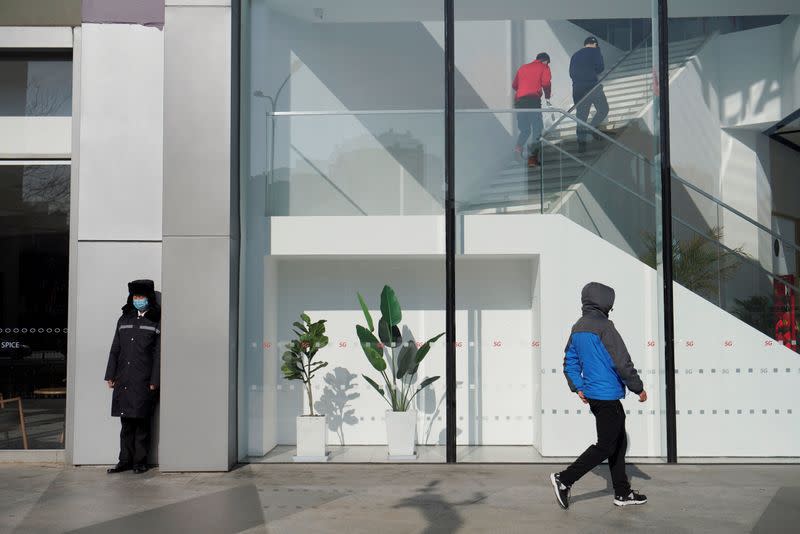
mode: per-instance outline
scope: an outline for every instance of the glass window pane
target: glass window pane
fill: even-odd
[[[71,116],[72,100],[72,60],[18,56],[14,57],[0,55],[0,116],[57,116],[66,117]]]
[[[648,254],[659,232],[658,108],[653,87],[657,63],[653,45],[653,10],[650,2],[640,2],[632,11],[631,2],[569,3],[501,1],[490,3],[456,0],[456,193],[460,230],[457,260],[458,372],[464,387],[458,390],[460,461],[540,461],[579,454],[597,438],[589,407],[572,394],[563,373],[564,352],[573,324],[581,315],[581,289],[592,280],[612,286],[617,293],[612,317],[627,345],[651,400],[641,405],[629,390],[622,404],[628,412],[629,456],[659,459],[664,455],[663,383],[657,261]]]
[[[444,461],[445,424],[444,379],[439,379],[412,397],[427,377],[444,376],[444,338],[437,340],[419,366],[409,364],[424,342],[444,331],[445,287],[444,250],[444,104],[443,17],[441,4],[430,7],[415,3],[387,9],[387,4],[364,1],[325,4],[323,9],[277,0],[253,0],[245,4],[245,68],[243,111],[246,122],[242,176],[244,249],[241,276],[242,289],[243,355],[239,456],[250,461],[291,461],[292,456],[320,456],[304,446],[304,424],[312,425],[309,408],[324,416],[331,461],[386,461],[389,420],[393,409],[415,412],[411,420],[420,461]],[[325,320],[327,343],[312,360],[329,362],[315,373],[310,391],[293,374],[292,355],[286,356],[287,346],[310,328],[300,314],[307,314],[312,321]],[[387,286],[394,291],[403,316],[390,334],[382,335],[378,320],[389,313],[380,306],[389,302]],[[368,329],[362,333],[371,355],[388,365],[385,373],[377,371],[367,358],[355,325]],[[396,388],[395,403],[385,401],[362,374],[386,392]],[[360,293],[372,318],[372,333],[358,298]]]
[[[800,153],[772,135],[790,120],[800,105],[797,97],[800,27],[800,5],[778,2],[763,2],[737,6],[707,1],[670,0],[670,57],[686,55],[686,43],[695,42],[689,60],[676,68],[670,82],[670,108],[673,205],[678,456],[685,458],[710,457],[800,457],[799,427],[794,419],[800,410],[794,391],[800,379],[798,360],[798,256],[800,249],[797,173]]]
[[[0,302],[0,449],[63,449],[66,380],[70,167],[66,165],[0,165]]]

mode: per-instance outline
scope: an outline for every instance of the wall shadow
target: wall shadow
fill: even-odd
[[[358,377],[343,367],[336,367],[331,372],[326,374],[323,379],[326,385],[321,396],[314,406],[317,412],[326,416],[328,428],[332,431],[336,432],[340,445],[345,445],[344,425],[352,426],[358,424],[358,419],[355,415],[355,410],[346,408],[349,402],[361,396],[358,392],[353,392],[356,386],[353,381]]]

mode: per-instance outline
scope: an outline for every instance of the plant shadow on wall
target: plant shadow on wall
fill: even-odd
[[[732,278],[740,267],[740,260],[750,258],[741,247],[730,249],[721,245],[723,234],[721,226],[709,229],[706,235],[697,233],[692,237],[685,240],[673,239],[673,272],[674,280],[693,292],[720,306],[720,291],[722,282]],[[655,270],[657,266],[657,256],[660,252],[655,234],[647,232],[643,236],[646,251],[639,259]]]
[[[315,405],[316,411],[327,415],[327,425],[330,430],[336,432],[340,445],[345,445],[344,425],[352,426],[358,424],[358,419],[355,415],[355,409],[347,409],[348,403],[360,397],[359,393],[351,391],[357,386],[353,382],[358,376],[341,367],[336,367],[329,373],[325,375],[323,379],[326,385],[321,396]]]

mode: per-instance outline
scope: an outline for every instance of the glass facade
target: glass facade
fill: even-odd
[[[428,378],[444,376],[444,340],[433,341],[423,360],[425,342],[443,332],[445,299],[443,203],[444,183],[444,64],[439,40],[442,34],[442,9],[406,9],[389,17],[370,2],[355,2],[346,8],[305,9],[274,0],[248,2],[244,43],[249,67],[243,95],[245,128],[242,187],[243,252],[242,261],[242,299],[245,406],[240,421],[240,453],[254,461],[284,461],[294,454],[303,415],[325,414],[327,439],[333,460],[371,461],[386,458],[386,443],[388,410],[406,410],[414,416],[420,461],[443,461],[444,425],[444,380],[439,378],[412,397]],[[319,343],[319,337],[307,337],[301,313],[325,324],[325,340],[310,365],[298,370],[286,357],[293,343]],[[306,373],[320,361],[328,364],[315,372],[309,388]],[[386,314],[392,291],[399,306],[398,313]],[[359,294],[371,318],[364,316]]]
[[[800,377],[796,302],[798,298],[798,195],[796,173],[800,152],[770,137],[769,126],[785,122],[800,106],[796,98],[798,13],[776,12],[732,17],[723,3],[700,18],[675,16],[690,10],[691,2],[671,1],[670,35],[670,54],[675,55],[685,41],[698,42],[698,49],[671,81],[671,145],[675,286],[675,333],[678,455],[682,457],[800,457],[796,416],[800,408],[792,392]]]
[[[458,355],[457,373],[467,384],[458,399],[459,421],[464,424],[459,461],[542,461],[548,457],[578,455],[590,440],[593,427],[586,418],[589,411],[566,386],[562,369],[564,348],[575,320],[580,316],[582,286],[594,280],[616,288],[617,302],[612,318],[618,321],[651,396],[645,410],[631,395],[626,401],[632,456],[662,457],[663,413],[659,384],[663,381],[661,344],[647,345],[650,340],[659,340],[658,274],[638,261],[659,232],[657,197],[661,182],[655,161],[659,133],[651,74],[658,66],[652,43],[652,9],[647,2],[629,19],[612,21],[630,33],[621,48],[599,37],[597,47],[584,45],[597,21],[581,22],[553,17],[532,17],[515,2],[494,2],[490,20],[472,1],[455,1],[455,65],[457,70],[455,187],[457,219],[461,225],[456,278],[457,336],[465,341]],[[609,2],[608,9],[623,12],[622,3]],[[534,75],[535,85],[525,84]]]
[[[0,449],[63,449],[66,385],[68,256],[69,237],[70,166],[62,164],[52,165],[0,164],[0,263],[0,390]]]
[[[445,331],[447,303],[455,304],[453,346],[435,340],[410,384],[440,375],[407,406],[415,411],[419,459],[443,462],[447,442],[445,364],[447,351],[455,351],[455,422],[449,433],[459,461],[540,461],[574,455],[594,438],[588,409],[567,389],[562,370],[564,346],[581,307],[580,290],[590,280],[614,286],[617,300],[612,315],[650,396],[645,405],[629,394],[625,401],[631,456],[659,461],[675,453],[667,438],[677,436],[678,457],[800,457],[794,419],[800,408],[788,393],[798,377],[798,227],[797,151],[775,136],[789,136],[800,102],[796,94],[800,13],[768,9],[734,18],[724,5],[717,15],[693,2],[669,1],[670,20],[659,19],[660,2],[548,3],[454,1],[452,13],[444,13],[445,3],[394,5],[363,1],[321,8],[272,0],[251,0],[243,12],[242,195],[240,457],[252,461],[285,461],[297,453],[299,415],[324,414],[334,461],[385,460],[387,406],[374,389],[392,390],[406,346],[420,350],[425,341]],[[308,390],[290,352],[293,337],[312,339],[301,313],[325,322],[327,340],[314,358],[326,361]],[[394,289],[403,310],[399,336],[380,336],[379,317],[386,317],[384,285]],[[368,357],[372,338],[355,328],[368,326],[357,292],[375,321],[374,343],[391,371],[386,381]],[[549,83],[527,83],[529,69],[545,70]],[[445,80],[452,67],[453,99],[447,97]],[[778,432],[769,446],[758,445],[766,432]],[[445,56],[449,36],[454,40],[452,65]],[[745,425],[753,438],[734,439]],[[671,300],[662,289],[673,276]],[[455,286],[445,273],[453,261]],[[669,87],[669,110],[662,106]]]

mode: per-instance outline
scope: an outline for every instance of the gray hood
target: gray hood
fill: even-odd
[[[607,317],[614,304],[615,298],[615,293],[614,289],[605,285],[595,282],[591,282],[584,287],[581,294],[582,304],[582,311],[584,315],[590,314],[594,312],[599,312]]]

